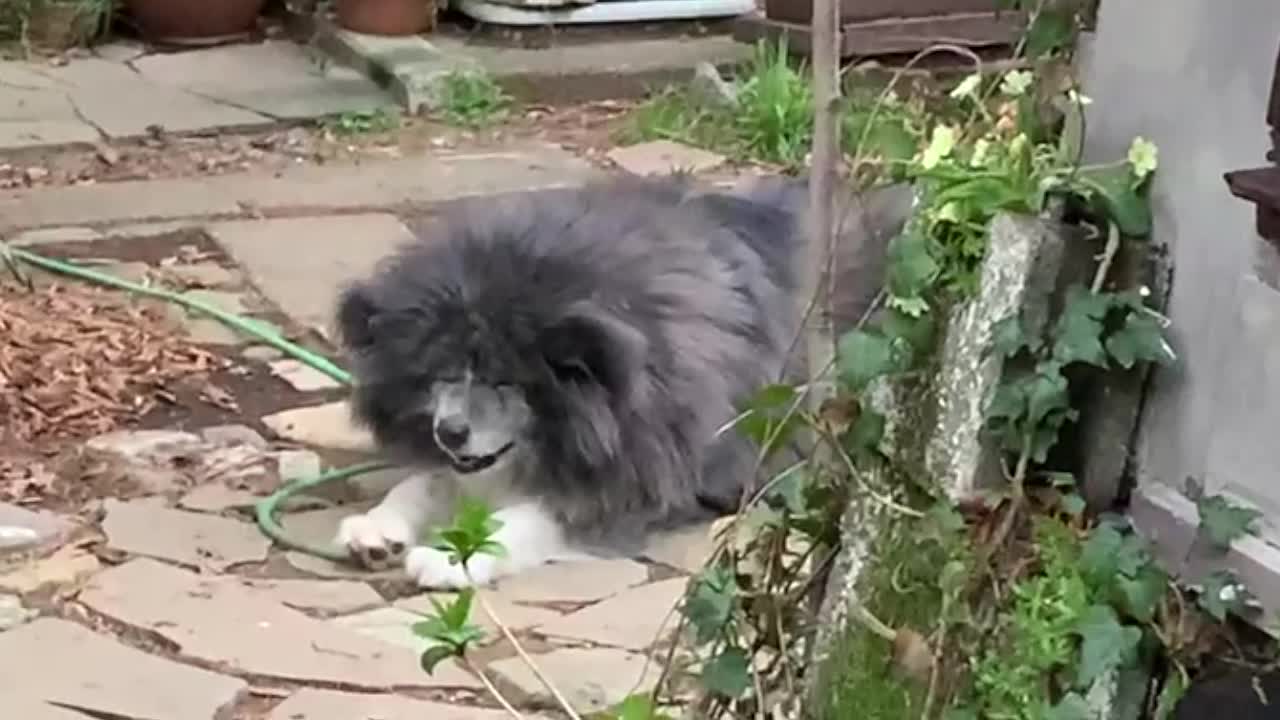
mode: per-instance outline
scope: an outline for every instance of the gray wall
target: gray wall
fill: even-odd
[[[1253,206],[1230,195],[1221,175],[1226,171],[1264,165],[1268,142],[1265,114],[1280,37],[1280,0],[1102,0],[1097,33],[1082,59],[1086,94],[1095,101],[1088,109],[1086,154],[1094,161],[1121,158],[1135,134],[1147,137],[1159,146],[1161,164],[1153,185],[1157,241],[1168,245],[1175,268],[1169,311],[1174,324],[1172,341],[1180,356],[1177,367],[1159,372],[1143,421],[1138,458],[1139,483],[1181,489],[1189,476],[1205,482],[1210,491],[1235,493],[1264,507],[1273,526],[1280,523],[1280,289],[1280,262],[1255,233]]]

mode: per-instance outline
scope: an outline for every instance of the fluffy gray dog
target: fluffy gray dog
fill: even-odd
[[[772,179],[740,192],[703,192],[682,176],[612,180],[582,188],[472,201],[446,212],[439,227],[387,260],[372,277],[345,290],[338,309],[339,332],[355,367],[354,413],[387,453],[421,471],[394,487],[375,509],[344,519],[337,539],[370,568],[401,562],[422,587],[448,588],[470,584],[462,569],[420,541],[429,527],[448,520],[461,494],[482,499],[495,508],[505,556],[479,556],[469,565],[473,581],[482,584],[553,560],[636,551],[650,531],[733,511],[752,481],[755,449],[735,431],[718,432],[759,388],[778,379],[797,331],[801,305],[797,290],[807,233],[802,220],[807,201],[804,184]],[[878,280],[884,244],[906,214],[901,192],[857,220],[853,263],[842,270]],[[845,312],[865,309],[878,285],[842,307]]]

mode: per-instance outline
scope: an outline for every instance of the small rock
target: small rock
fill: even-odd
[[[292,359],[283,359],[270,364],[272,373],[286,382],[296,390],[303,392],[332,389],[340,387],[338,382],[324,373],[302,362]]]
[[[230,488],[223,482],[211,482],[198,486],[183,496],[179,501],[179,506],[188,510],[209,513],[220,513],[230,510],[245,510],[253,507],[263,497],[249,491]]]
[[[102,524],[110,547],[115,550],[178,562],[195,567],[207,567],[219,570],[244,562],[258,562],[266,559],[270,541],[253,525],[233,519],[172,509],[147,501],[121,502],[110,498],[105,502],[106,514]]]
[[[174,265],[166,269],[167,273],[181,283],[189,287],[202,288],[216,288],[230,286],[236,284],[237,278],[234,272],[216,263],[207,262],[187,265]]]
[[[243,349],[240,353],[241,357],[247,360],[262,362],[270,362],[282,358],[284,353],[274,347],[262,345],[252,345]]]
[[[38,612],[23,605],[19,596],[7,594],[0,594],[0,632],[7,631],[32,620],[38,616]]]
[[[101,567],[98,558],[80,548],[66,545],[47,557],[30,560],[0,575],[0,592],[24,595],[49,587],[76,584],[95,573]]]
[[[506,601],[532,603],[558,602],[591,603],[610,597],[645,582],[648,577],[647,567],[633,561],[624,559],[593,559],[580,561],[551,563],[500,581],[496,593]]]
[[[638,175],[666,174],[675,171],[702,172],[718,166],[724,162],[724,156],[712,152],[666,140],[659,140],[613,149],[606,156],[623,170]]]
[[[247,691],[247,682],[172,661],[137,650],[71,622],[52,618],[43,618],[0,634],[0,677],[4,677],[6,691],[0,694],[0,708],[11,695],[10,689],[21,688],[21,695],[47,703],[56,703],[81,710],[74,717],[147,718],[181,718],[204,719],[230,717],[231,708]],[[41,717],[24,714],[1,716],[18,718]]]
[[[660,668],[655,664],[646,671],[647,662],[644,656],[615,649],[601,648],[558,649],[552,652],[533,656],[534,661],[549,679],[566,697],[570,705],[583,714],[606,710],[620,702],[633,692],[650,692],[656,682]],[[491,663],[487,668],[530,695],[549,700],[548,691],[520,657],[512,657]]]
[[[50,171],[46,168],[38,166],[32,166],[25,169],[24,176],[29,183],[35,183],[47,179],[50,175]]]
[[[35,512],[12,504],[0,502],[0,557],[13,552],[26,552],[53,546],[61,542],[73,527],[67,520],[46,512]]]
[[[200,437],[207,443],[224,446],[237,445],[244,445],[254,448],[264,450],[268,448],[269,444],[256,430],[244,425],[229,424],[225,425],[211,426],[200,430]]]
[[[699,63],[695,68],[694,76],[690,83],[689,90],[693,98],[704,106],[714,109],[727,109],[736,108],[738,104],[737,88],[722,77],[718,70],[713,64],[704,61]]]
[[[86,444],[86,449],[92,452],[113,455],[128,462],[166,467],[171,466],[178,462],[184,464],[197,455],[203,444],[199,436],[187,432],[160,430],[128,430],[109,433],[92,438]]]
[[[113,166],[119,163],[120,159],[120,154],[118,150],[104,143],[98,143],[95,147],[96,153],[99,159],[108,166]]]
[[[311,478],[320,475],[322,468],[322,461],[318,454],[309,450],[285,450],[274,453],[280,479],[285,482],[303,478]]]
[[[675,629],[676,623],[673,610],[684,593],[689,581],[685,578],[675,578],[628,590],[603,601],[539,626],[539,632],[548,636],[568,638],[640,651],[644,651]]]
[[[278,413],[262,418],[262,422],[281,438],[298,443],[323,448],[369,452],[375,449],[372,437],[367,430],[357,427],[353,421],[349,405],[344,400],[322,405],[299,408]]]

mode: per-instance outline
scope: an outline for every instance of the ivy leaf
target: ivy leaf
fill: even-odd
[[[1246,588],[1228,571],[1218,571],[1206,578],[1197,599],[1198,606],[1220,623],[1225,621],[1229,613],[1241,611],[1250,597]]]
[[[913,314],[896,308],[891,307],[885,313],[881,323],[882,327],[887,336],[904,339],[916,353],[921,353],[930,349],[933,343],[935,327],[933,316],[927,313]]]
[[[1107,357],[1101,338],[1103,331],[1103,322],[1111,305],[1107,299],[1079,285],[1073,285],[1068,291],[1066,301],[1055,330],[1054,358],[1064,364],[1083,362],[1103,368],[1107,368]]]
[[[1106,342],[1106,348],[1112,358],[1123,368],[1130,369],[1137,361],[1150,361],[1168,364],[1175,359],[1174,353],[1165,339],[1159,322],[1148,312],[1141,311],[1128,314],[1122,327],[1110,335]]]
[[[1021,316],[1013,315],[1000,321],[993,327],[991,345],[993,349],[1004,357],[1012,357],[1025,347],[1033,353],[1038,350],[1041,344],[1039,338],[1028,337]]]
[[[1134,237],[1146,237],[1151,234],[1152,224],[1151,210],[1148,200],[1135,189],[1134,176],[1128,163],[1123,165],[1081,169],[1078,179],[1092,191],[1093,199],[1103,215],[1112,220],[1123,234]]]
[[[737,423],[737,430],[769,453],[787,442],[800,421],[798,414],[790,411],[797,398],[797,388],[786,384],[773,384],[763,388],[755,394],[746,410]],[[766,448],[766,443],[773,443]]]
[[[1078,694],[1073,692],[1063,697],[1061,701],[1050,709],[1044,716],[1045,720],[1095,720],[1094,712],[1085,699]]]
[[[1027,392],[1027,420],[1032,425],[1038,425],[1056,411],[1070,408],[1067,379],[1055,368],[1053,372],[1039,371],[1034,375]]]
[[[912,227],[895,237],[890,243],[887,251],[889,291],[893,296],[907,298],[922,296],[939,273],[940,267],[931,254],[929,238],[917,228]]]
[[[731,570],[721,566],[703,572],[695,581],[692,588],[681,608],[695,630],[696,639],[699,644],[705,644],[714,640],[731,618],[736,599],[737,589],[736,581]]]
[[[1081,569],[1093,585],[1098,586],[1102,585],[1117,573],[1117,559],[1124,540],[1119,531],[1108,525],[1100,525],[1091,532],[1081,551]]]
[[[733,700],[740,696],[750,684],[750,674],[749,659],[744,651],[734,646],[724,650],[705,665],[702,672],[702,684],[707,690]]]
[[[1160,569],[1153,565],[1146,565],[1132,577],[1121,577],[1116,580],[1116,589],[1121,609],[1129,616],[1141,623],[1150,622],[1154,617],[1160,601],[1164,597],[1168,584],[1168,576]]]
[[[1200,517],[1199,530],[1216,549],[1224,552],[1230,549],[1233,542],[1243,536],[1252,532],[1254,524],[1263,514],[1257,509],[1235,505],[1221,495],[1201,497],[1197,502],[1197,509]]]
[[[863,407],[846,435],[846,445],[854,454],[863,454],[876,451],[883,437],[886,425],[886,420],[884,416],[869,408]]]
[[[837,365],[841,378],[848,387],[855,392],[861,390],[874,379],[892,372],[900,367],[900,354],[895,349],[891,339],[877,332],[862,330],[855,330],[846,334],[840,339],[837,349]]]
[[[1077,687],[1087,687],[1095,680],[1107,672],[1127,664],[1135,659],[1141,632],[1138,628],[1122,625],[1111,606],[1096,604],[1089,607],[1080,619],[1076,631],[1082,639],[1080,665],[1078,669]]]
[[[432,646],[423,651],[420,657],[420,665],[427,674],[433,674],[434,670],[440,663],[457,655],[455,648],[443,644]]]
[[[1075,13],[1067,7],[1054,7],[1048,4],[1042,4],[1026,33],[1025,53],[1028,58],[1035,59],[1054,52],[1067,46],[1072,40],[1075,28]]]

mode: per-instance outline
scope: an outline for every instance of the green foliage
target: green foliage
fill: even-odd
[[[1234,541],[1252,532],[1255,524],[1262,514],[1259,510],[1236,505],[1223,496],[1210,496],[1200,498],[1196,504],[1200,519],[1199,529],[1201,534],[1217,549],[1224,552],[1229,550]]]
[[[441,79],[439,87],[439,114],[450,124],[471,128],[485,127],[501,121],[506,117],[514,101],[489,74],[480,70],[460,69],[448,73]]]
[[[490,538],[502,527],[502,522],[493,517],[492,512],[486,504],[476,499],[464,496],[459,501],[453,524],[436,530],[429,546],[447,553],[452,564],[465,564],[475,555],[480,553],[500,556],[506,553],[505,548]]]
[[[430,675],[439,663],[449,658],[462,656],[471,644],[483,639],[485,635],[483,630],[469,621],[474,590],[466,589],[456,594],[453,600],[447,605],[441,603],[433,597],[430,601],[436,613],[413,625],[412,630],[417,636],[435,641],[436,645],[427,648],[422,654],[421,663],[424,670]]]
[[[399,117],[394,113],[384,109],[368,111],[355,111],[343,113],[325,122],[325,127],[336,136],[352,136],[387,132],[396,129],[400,122]]]

